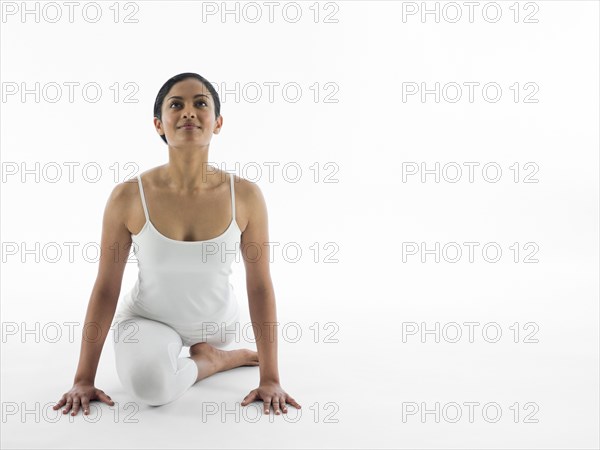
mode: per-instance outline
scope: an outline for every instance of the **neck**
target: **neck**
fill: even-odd
[[[211,188],[218,184],[218,179],[219,170],[215,167],[208,164],[208,146],[200,148],[196,147],[192,149],[184,148],[178,148],[169,146],[169,162],[163,166],[163,179],[173,190],[189,192]]]

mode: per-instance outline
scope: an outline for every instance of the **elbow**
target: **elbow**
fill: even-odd
[[[120,289],[95,289],[92,295],[92,300],[98,301],[103,304],[110,303],[117,303],[120,295]]]
[[[248,298],[259,299],[266,298],[274,295],[274,290],[272,285],[265,285],[267,284],[258,286],[248,287]]]

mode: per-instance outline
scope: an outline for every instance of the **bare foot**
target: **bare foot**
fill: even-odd
[[[190,347],[190,358],[195,361],[198,367],[198,377],[196,381],[198,381],[216,373],[242,366],[259,366],[259,361],[257,352],[247,349],[241,349],[226,351],[218,349],[207,343],[203,342],[194,345]]]

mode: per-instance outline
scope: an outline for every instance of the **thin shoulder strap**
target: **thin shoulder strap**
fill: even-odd
[[[138,179],[139,189],[142,201],[142,203],[145,215],[147,221],[149,221],[149,217],[146,202],[142,183],[141,176],[142,175],[138,175],[137,177]]]
[[[236,216],[235,211],[235,198],[234,179],[234,174],[230,172],[230,188],[231,192],[232,212],[232,220],[235,220]]]

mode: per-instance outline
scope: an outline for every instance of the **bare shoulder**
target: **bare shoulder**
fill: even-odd
[[[114,211],[118,210],[123,211],[126,209],[128,200],[132,195],[133,189],[135,189],[134,183],[129,179],[114,186],[108,198],[107,203],[107,207]]]
[[[236,206],[239,225],[242,232],[246,229],[250,221],[258,215],[263,215],[263,211],[266,211],[266,206],[263,194],[258,184],[243,178],[237,175],[233,174],[234,178],[234,182],[236,197]]]
[[[121,208],[125,210],[128,209],[131,204],[131,202],[135,196],[139,195],[139,189],[138,185],[137,178],[134,178],[124,181],[116,185],[113,189],[109,197],[109,202],[111,202],[114,207]]]
[[[236,194],[242,197],[246,200],[250,201],[255,200],[258,196],[262,196],[262,192],[257,184],[242,177],[233,173],[234,178],[234,182]]]
[[[129,203],[131,195],[131,183],[124,182],[114,186],[106,202],[102,222],[101,250],[100,254],[99,269],[94,289],[113,299],[117,301],[120,291],[123,273],[128,258],[115,258],[114,248],[127,250],[132,241],[130,232],[126,225],[129,209]]]
[[[142,206],[138,199],[140,194],[137,179],[135,176],[134,178],[124,181],[116,185],[112,190],[107,201],[106,208],[106,213],[112,217],[113,221],[117,221],[123,225],[131,233],[131,228],[139,228],[135,220],[139,212],[137,207],[138,205],[143,217],[143,211]]]

